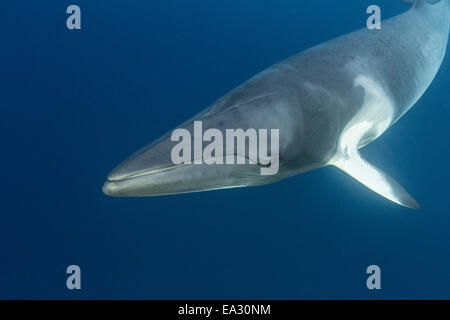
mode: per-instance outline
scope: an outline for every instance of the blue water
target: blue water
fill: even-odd
[[[262,299],[411,298],[450,298],[449,127],[450,112],[449,95],[450,56],[446,59],[434,82],[416,106],[378,140],[363,150],[365,156],[401,182],[423,207],[420,211],[406,209],[381,198],[346,175],[333,168],[323,168],[268,186],[149,198],[114,198],[105,196],[101,189],[107,174],[128,155],[197,113],[233,88],[264,68],[311,46],[365,26],[367,6],[375,3],[381,6],[383,20],[407,9],[399,0],[365,1],[235,0],[95,1],[84,0],[26,1],[5,2],[0,10],[0,141],[1,157],[0,262],[0,298],[143,298],[147,299],[248,298]],[[66,28],[66,7],[77,3],[82,9],[82,30],[70,31]],[[82,290],[66,289],[66,266],[78,264],[82,271]],[[369,291],[366,287],[366,268],[373,263],[381,267],[381,290]]]

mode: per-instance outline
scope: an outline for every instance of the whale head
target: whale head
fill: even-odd
[[[276,92],[256,93],[245,87],[234,90],[198,115],[132,155],[110,173],[103,187],[103,193],[112,196],[153,196],[249,186],[261,185],[273,182],[293,174],[287,156],[291,151],[292,137],[297,135],[298,128],[291,112],[291,104],[285,96]],[[265,141],[265,153],[262,147]],[[245,144],[240,146],[239,141]],[[232,144],[234,148],[228,148]],[[217,147],[212,151],[213,146]]]

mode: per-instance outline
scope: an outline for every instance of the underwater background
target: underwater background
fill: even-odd
[[[67,299],[383,299],[450,298],[449,125],[450,115],[449,93],[450,59],[448,53],[436,78],[420,101],[397,123],[380,138],[361,151],[365,156],[400,182],[422,206],[421,211],[407,209],[385,200],[335,168],[322,168],[267,186],[148,198],[112,198],[102,194],[102,185],[108,173],[129,155],[194,115],[259,71],[304,49],[366,26],[366,8],[373,3],[380,6],[383,20],[406,11],[409,7],[397,0],[308,1],[296,0],[163,0],[88,0],[28,1],[4,1],[0,6],[0,148],[1,152],[0,263],[0,298]],[[82,30],[68,30],[66,8],[73,3],[81,7]],[[366,268],[373,263],[381,267],[381,290],[368,290]],[[66,268],[73,263],[81,268],[81,290],[68,290]]]

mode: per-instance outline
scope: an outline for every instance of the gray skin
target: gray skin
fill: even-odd
[[[137,152],[111,172],[103,188],[105,194],[113,196],[151,196],[268,184],[301,173],[327,165],[333,165],[345,171],[376,192],[395,202],[413,208],[419,208],[417,202],[394,180],[378,169],[360,159],[357,150],[373,141],[415,104],[429,86],[440,67],[445,54],[449,32],[450,14],[450,0],[442,0],[433,4],[423,0],[418,0],[410,10],[396,17],[382,22],[382,30],[362,29],[311,48],[271,67],[258,74],[220,99],[211,106],[190,120],[179,126],[193,132],[193,120],[203,121],[203,133],[207,128],[228,129],[279,129],[279,170],[277,175],[262,176],[258,165],[224,165],[190,164],[175,166],[171,159],[171,150],[177,142],[170,141],[171,131],[153,143]],[[373,169],[373,174],[380,175],[380,186],[374,186],[374,177],[365,175]]]

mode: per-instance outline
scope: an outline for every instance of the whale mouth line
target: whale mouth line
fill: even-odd
[[[137,173],[127,174],[115,177],[108,177],[107,180],[109,182],[118,182],[132,179],[150,175],[162,172],[176,169],[181,167],[205,163],[203,159],[201,163],[194,162],[184,163],[176,165],[174,164],[171,166],[155,169],[145,170]],[[272,161],[266,164],[263,164],[257,161],[252,160],[247,156],[243,156],[235,155],[233,156],[242,157],[246,160],[245,164],[254,164],[264,168],[271,167]],[[229,164],[224,162],[220,165],[228,165],[239,164],[237,163]],[[207,165],[212,165],[211,163]],[[225,157],[228,155],[224,155]],[[212,159],[208,159],[207,161]]]
[[[173,166],[157,169],[143,171],[138,173],[132,174],[116,177],[108,177],[107,180],[109,182],[115,182],[133,179],[134,178],[145,176],[153,174],[178,168],[184,166],[191,164],[189,163],[187,164],[173,165]]]

